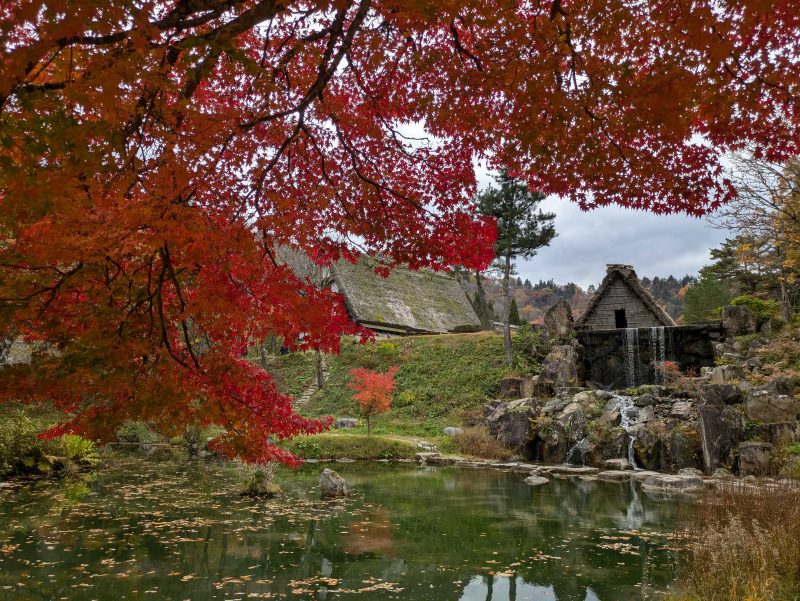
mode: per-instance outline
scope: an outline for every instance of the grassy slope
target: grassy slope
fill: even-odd
[[[328,357],[329,378],[324,388],[316,393],[301,412],[309,416],[358,417],[358,407],[347,384],[350,369],[361,367],[383,371],[392,366],[398,366],[397,389],[392,409],[387,413],[373,419],[373,432],[380,434],[397,434],[423,436],[441,436],[443,426],[460,425],[467,413],[479,411],[485,401],[496,394],[500,378],[509,371],[504,362],[502,336],[492,333],[474,333],[401,338],[360,345],[351,340],[343,341],[341,355]],[[303,390],[313,378],[313,353],[278,357],[273,368],[281,390],[291,393]]]

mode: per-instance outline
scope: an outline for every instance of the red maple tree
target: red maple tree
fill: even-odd
[[[389,410],[396,385],[393,377],[398,372],[398,367],[391,367],[384,373],[362,368],[351,369],[350,374],[353,380],[347,384],[355,393],[352,399],[358,401],[362,415],[367,419],[368,434],[372,433],[370,420],[371,416],[384,413]]]
[[[483,267],[491,258],[493,224],[475,218],[468,200],[475,190],[474,162],[479,158],[525,179],[532,188],[570,198],[585,207],[613,203],[660,212],[685,211],[696,216],[728,199],[734,191],[720,170],[723,153],[749,144],[772,161],[797,154],[800,132],[798,43],[800,26],[795,0],[696,0],[691,2],[448,0],[20,0],[0,2],[0,341],[22,336],[35,342],[32,364],[3,368],[0,399],[51,400],[70,417],[57,431],[81,431],[107,439],[124,419],[147,419],[167,434],[189,423],[219,423],[226,428],[219,447],[251,460],[292,459],[267,440],[320,430],[327,424],[298,417],[267,374],[241,357],[250,342],[275,333],[291,347],[337,351],[341,334],[357,334],[338,295],[311,286],[275,260],[274,249],[285,244],[308,253],[321,265],[365,251],[414,268]]]

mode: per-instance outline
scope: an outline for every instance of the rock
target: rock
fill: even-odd
[[[798,400],[785,394],[779,394],[777,390],[769,385],[756,388],[748,392],[745,402],[745,412],[748,418],[752,420],[769,423],[782,422],[794,422],[798,415]]]
[[[353,418],[337,418],[335,421],[335,429],[345,429],[356,428],[358,425],[358,420]]]
[[[702,479],[696,476],[685,476],[677,475],[660,474],[647,477],[642,484],[642,489],[646,491],[674,493],[699,491],[703,488],[703,483]]]
[[[574,321],[570,304],[566,300],[561,300],[549,308],[545,314],[543,322],[548,335],[552,340],[561,341],[570,338],[573,332]]]
[[[547,478],[539,476],[533,475],[525,478],[524,483],[530,486],[538,486],[546,484],[550,481]]]
[[[733,477],[730,471],[725,468],[717,468],[713,473],[711,477],[714,479],[719,480],[729,479]]]
[[[742,380],[744,376],[743,372],[740,366],[731,364],[727,364],[717,366],[712,370],[709,377],[709,381],[714,384],[721,384],[736,383]]]
[[[723,362],[731,364],[739,364],[743,362],[744,358],[741,354],[737,353],[725,352],[722,356]]]
[[[342,458],[337,458],[335,461],[338,463],[346,464],[353,463],[356,461],[354,459],[345,457],[340,457]]]
[[[347,481],[334,471],[326,468],[322,472],[319,479],[320,492],[323,498],[346,496],[351,493],[351,488]]]
[[[780,469],[779,474],[782,478],[800,479],[800,455],[791,455]]]
[[[779,395],[785,395],[790,396],[794,395],[795,387],[795,383],[793,379],[785,376],[780,376],[773,379],[763,386],[758,389],[763,390],[767,390]]]
[[[457,456],[446,456],[439,454],[436,455],[438,456],[430,457],[424,462],[428,465],[434,465],[445,466],[463,462],[465,460],[461,457]]]
[[[777,447],[790,446],[796,443],[800,442],[800,422],[792,422],[759,424],[756,428],[756,432],[761,440],[768,442]]]
[[[650,394],[643,394],[635,399],[635,405],[638,407],[645,407],[654,405],[659,401],[654,395]]]
[[[558,422],[562,427],[566,437],[566,441],[569,446],[574,445],[587,436],[588,432],[587,427],[587,419],[583,407],[578,403],[571,403],[561,411],[557,419]]]
[[[633,470],[634,466],[626,459],[622,458],[617,458],[604,461],[604,467],[608,470],[618,471]]]
[[[547,474],[555,474],[571,476],[588,475],[597,474],[600,470],[597,468],[585,466],[554,465],[552,466],[541,466],[536,469],[536,473]]]
[[[646,423],[652,421],[656,418],[654,406],[650,405],[642,407],[638,414],[637,423]]]
[[[728,306],[723,308],[722,319],[723,329],[727,338],[731,338],[744,335],[756,333],[758,326],[758,322],[754,313],[747,306]]]
[[[700,432],[692,422],[674,423],[674,420],[665,420],[661,419],[650,422],[637,430],[633,445],[638,464],[647,470],[660,471],[674,471],[686,467],[695,467],[701,464],[701,447]]]
[[[464,433],[463,429],[456,427],[445,427],[443,431],[444,435],[447,436],[454,436],[459,435]]]
[[[704,475],[702,471],[696,468],[683,468],[678,471],[678,475],[683,476],[692,476],[701,477]]]
[[[548,427],[538,430],[536,436],[538,444],[540,459],[546,463],[561,463],[565,460],[568,448],[566,435],[562,426],[557,421]]]
[[[538,406],[530,399],[522,399],[497,404],[486,418],[486,424],[492,436],[505,445],[515,450],[523,449],[531,439],[531,421],[539,415]]]
[[[680,419],[686,419],[691,415],[693,406],[691,402],[687,401],[676,401],[672,406],[670,410],[670,416]]]
[[[700,415],[701,440],[705,472],[710,473],[718,467],[733,467],[735,453],[739,445],[745,438],[746,421],[744,415],[732,407],[725,405],[721,402],[714,403],[706,401],[697,408]]]
[[[544,360],[539,376],[539,382],[548,382],[554,387],[567,387],[578,386],[581,381],[582,364],[577,349],[570,345],[559,345],[553,347]]]
[[[740,476],[766,476],[771,473],[771,469],[773,445],[761,442],[744,442],[739,444],[739,472]]]
[[[614,426],[619,426],[621,422],[621,416],[620,411],[618,407],[614,407],[614,408],[604,412],[597,420],[597,423],[605,425]]]
[[[636,470],[632,475],[636,482],[642,482],[651,476],[656,475],[660,475],[659,472],[652,471],[648,470]]]
[[[420,452],[415,454],[416,460],[421,463],[426,463],[430,459],[436,457],[442,457],[441,453],[437,452]]]
[[[522,393],[523,381],[522,377],[516,376],[505,376],[500,380],[499,387],[500,388],[499,393],[500,397],[504,399],[519,399],[523,397]]]
[[[552,415],[559,413],[568,405],[572,402],[571,399],[556,398],[547,401],[542,409],[542,414],[547,416]]]
[[[615,482],[628,481],[632,475],[632,471],[614,470],[609,470],[605,471],[601,471],[596,475],[599,480]]]
[[[739,403],[741,399],[741,393],[739,387],[734,384],[715,384],[709,383],[701,386],[700,391],[700,397],[704,400],[711,403],[731,405]]]

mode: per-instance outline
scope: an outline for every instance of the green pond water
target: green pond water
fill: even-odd
[[[675,503],[648,498],[632,484],[555,480],[544,486],[531,488],[522,482],[524,474],[462,468],[426,468],[380,464],[333,464],[334,468],[354,485],[354,496],[342,501],[320,501],[318,491],[319,464],[278,474],[284,492],[279,499],[261,501],[239,496],[240,476],[232,465],[115,455],[101,470],[80,480],[63,483],[41,482],[0,490],[0,600],[101,600],[308,599],[512,601],[603,601],[657,598],[671,581],[674,556],[668,534],[675,520]]]

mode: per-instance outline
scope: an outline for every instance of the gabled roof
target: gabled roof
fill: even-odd
[[[653,297],[642,285],[632,266],[619,264],[608,264],[607,272],[602,282],[590,300],[586,309],[574,324],[576,328],[582,327],[593,312],[613,282],[619,279],[630,288],[633,292],[645,305],[648,309],[663,326],[674,326],[678,324],[658,305]]]
[[[342,260],[335,262],[331,268],[332,276],[353,320],[362,325],[375,329],[408,333],[440,333],[449,332],[460,326],[479,326],[480,322],[460,283],[454,278],[448,275],[427,270],[414,271],[397,267],[385,278],[374,272],[377,261],[363,256],[355,264]]]

